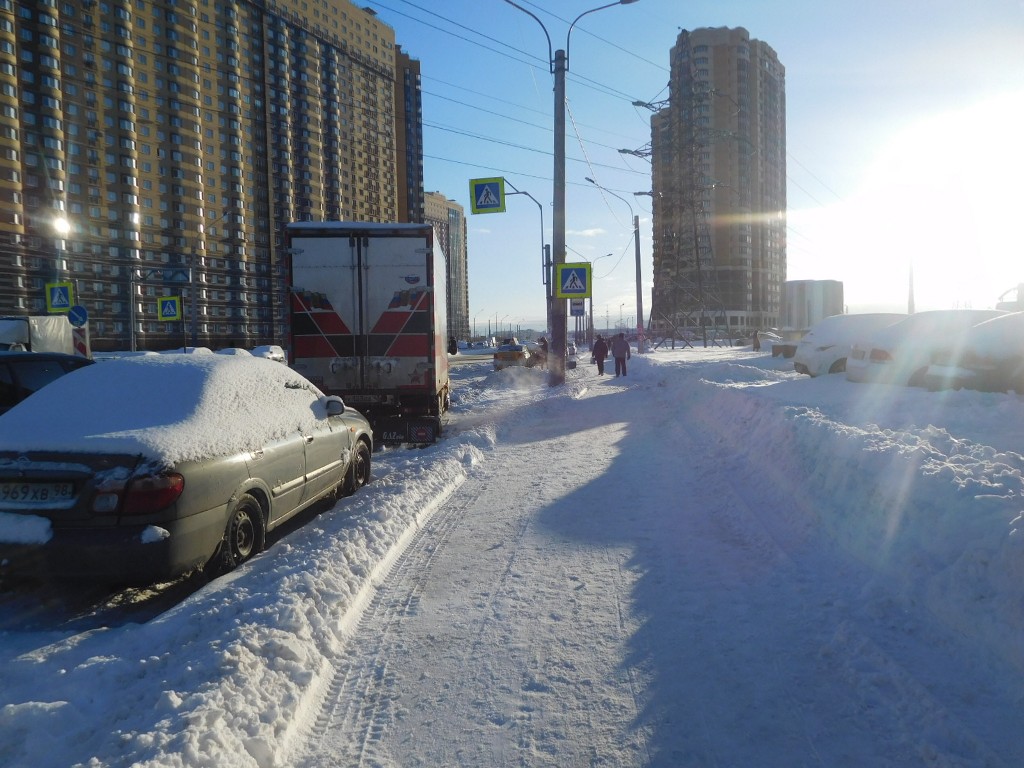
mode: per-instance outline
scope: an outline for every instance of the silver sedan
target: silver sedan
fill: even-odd
[[[117,584],[148,583],[172,578],[200,567],[216,575],[235,567],[263,549],[268,532],[322,499],[354,492],[369,481],[373,434],[366,418],[336,397],[323,395],[312,383],[280,363],[249,356],[191,355],[174,354],[127,358],[98,363],[68,374],[0,417],[0,568]]]

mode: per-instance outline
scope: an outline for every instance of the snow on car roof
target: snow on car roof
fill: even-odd
[[[249,356],[207,355],[161,355],[116,359],[88,366],[57,380],[0,417],[0,450],[44,450],[140,453],[165,465],[257,449],[268,442],[312,425],[325,415],[323,405],[313,399],[323,394],[300,375],[278,362]]]
[[[955,309],[951,310],[931,310],[908,315],[904,319],[878,330],[869,340],[877,346],[907,342],[913,343],[919,341],[925,344],[935,340],[938,334],[964,331],[973,325],[1007,313],[996,310]]]
[[[989,319],[972,327],[966,335],[967,343],[976,354],[992,357],[1010,357],[1024,353],[1024,312],[1016,312]]]

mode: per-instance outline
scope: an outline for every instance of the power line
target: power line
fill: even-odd
[[[462,129],[425,122],[423,127],[455,134],[482,141],[491,144],[497,144],[552,157],[552,151],[531,147],[502,140],[489,136],[483,136]],[[574,162],[585,163],[589,167],[597,167],[644,176],[648,175],[643,172],[620,168],[602,163],[593,163],[585,155],[584,159],[572,158],[566,159]],[[580,139],[581,147],[586,142]]]

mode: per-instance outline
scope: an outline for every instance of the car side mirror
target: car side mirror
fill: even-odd
[[[343,414],[346,410],[346,406],[341,398],[337,396],[332,395],[330,396],[325,396],[324,401],[325,409],[328,416],[335,416]]]

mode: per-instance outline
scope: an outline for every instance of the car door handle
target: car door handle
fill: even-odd
[[[304,438],[306,443],[308,444],[313,442],[315,438],[311,435],[305,435]]]

